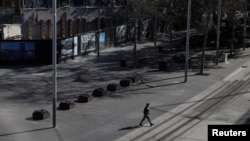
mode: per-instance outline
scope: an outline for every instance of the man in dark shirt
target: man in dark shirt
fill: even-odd
[[[149,117],[149,103],[147,103],[145,107],[143,112],[144,114],[144,115],[140,123],[140,125],[141,127],[143,122],[146,118],[148,120],[151,126],[154,125],[151,121]]]

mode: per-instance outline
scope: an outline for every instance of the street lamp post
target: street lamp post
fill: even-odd
[[[97,56],[99,59],[100,55],[100,24],[101,20],[100,22],[101,11],[101,7],[99,2],[98,4],[98,12],[97,27],[96,40],[97,52]]]
[[[188,9],[187,22],[187,26],[186,41],[186,53],[185,57],[186,55],[185,62],[185,77],[184,82],[187,82],[188,69],[189,57],[189,46],[190,32],[190,27],[191,13],[191,5],[192,1],[190,0],[188,0]]]
[[[221,30],[220,32],[221,20],[221,12],[222,4],[222,0],[219,0],[218,12],[217,27],[217,36],[216,51],[216,64],[217,66],[219,61],[218,58],[219,60],[218,56],[219,58],[219,53],[220,39],[220,34]]]
[[[57,127],[56,126],[56,112],[57,96],[57,25],[56,27],[57,20],[57,16],[56,18],[57,12],[57,0],[53,0],[53,38],[52,40],[53,44],[52,49],[53,47],[53,108],[52,106],[53,112],[53,128]]]
[[[156,45],[157,37],[157,19],[158,18],[154,17],[154,34],[153,32],[154,40],[154,53],[155,59],[157,57],[156,54],[156,47],[157,43]]]
[[[246,31],[247,17],[247,13],[248,15],[247,8],[248,2],[249,1],[245,0],[244,13],[244,25],[243,38],[243,50],[245,50],[246,45],[245,41],[246,39]]]

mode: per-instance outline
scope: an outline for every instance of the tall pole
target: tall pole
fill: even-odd
[[[53,45],[53,108],[52,106],[53,112],[53,128],[57,127],[56,126],[56,112],[57,96],[57,28],[56,23],[57,25],[57,19],[56,15],[57,11],[57,0],[53,0],[53,41],[52,39]]]
[[[155,59],[157,57],[156,54],[156,40],[157,36],[156,38],[157,34],[157,20],[155,15],[154,20],[154,36],[153,34],[154,38],[154,53]]]
[[[100,9],[101,11],[100,7],[100,3],[98,3],[98,13],[97,28],[96,40],[97,50],[97,57],[100,57],[100,40],[99,42],[100,38],[100,19],[101,13]]]
[[[189,57],[189,46],[190,32],[190,27],[191,13],[191,0],[188,0],[188,9],[187,22],[187,26],[186,41],[186,53],[185,57],[186,55],[185,62],[185,77],[184,82],[187,82],[188,69]]]
[[[170,39],[170,50],[172,53],[173,47],[173,20],[172,20],[169,25],[170,25],[169,35]],[[174,5],[173,0],[171,0],[170,3],[170,12],[173,19],[174,17],[174,12],[175,14],[174,9]]]
[[[245,0],[244,14],[244,25],[243,38],[243,50],[245,50],[246,44],[245,45],[246,35],[246,29],[247,15],[247,7],[248,3],[247,0]]]
[[[157,40],[157,17],[158,19],[157,14],[159,13],[154,14],[156,13],[152,14],[154,15],[154,16],[153,20],[154,18],[153,24],[154,22],[153,27],[153,32],[154,46],[154,57],[157,58],[156,53],[157,42],[156,44]],[[158,0],[156,5],[154,5],[154,8],[158,9],[159,5],[159,0]]]
[[[218,65],[219,59],[219,53],[220,39],[220,34],[221,30],[220,32],[221,20],[221,12],[222,4],[222,0],[219,0],[218,12],[217,27],[217,35],[216,50],[216,65]]]
[[[137,18],[139,17],[136,16],[134,24],[134,46],[133,51],[134,57],[133,55],[134,59],[133,57],[134,61],[134,66],[135,68],[137,64],[136,63],[136,57],[137,59],[136,55],[137,41],[137,25],[138,19]]]

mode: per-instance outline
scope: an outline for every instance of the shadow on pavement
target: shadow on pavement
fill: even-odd
[[[249,110],[235,123],[240,124],[245,124],[250,125],[250,110]]]
[[[46,130],[53,129],[53,127],[48,127],[46,128],[36,129],[23,131],[10,133],[0,134],[0,138],[2,136],[8,136],[13,135],[26,133],[33,132],[41,131]]]
[[[29,121],[34,121],[33,118],[34,117],[26,117],[28,118],[24,118]]]
[[[128,130],[130,130],[141,127],[138,125],[134,126],[130,126],[119,129],[119,131]]]
[[[154,55],[154,50],[153,46],[149,46],[145,48],[138,49],[137,56],[138,60],[142,59],[141,62],[137,62],[142,65],[139,69],[135,68],[132,69],[128,67],[122,69],[119,64],[120,59],[125,58],[128,62],[133,63],[133,50],[114,50],[106,52],[105,51],[101,52],[100,58],[96,58],[94,55],[86,56],[77,63],[64,63],[58,64],[58,91],[59,99],[71,98],[80,93],[84,90],[84,92],[91,92],[92,88],[99,87],[99,84],[108,83],[112,81],[122,79],[120,78],[125,77],[129,74],[133,74],[136,70],[144,76],[148,76],[157,74],[161,74],[163,72],[157,71],[159,59],[170,59],[173,54],[172,52],[165,54],[159,56],[155,58]],[[52,65],[19,65],[17,66],[0,66],[0,68],[8,68],[2,74],[0,81],[1,82],[0,87],[7,92],[12,93],[1,97],[4,101],[8,100],[23,101],[27,101],[33,103],[49,102],[51,100],[50,97],[52,93]],[[149,81],[145,81],[139,84],[144,84],[148,87],[144,88],[132,88],[132,90],[126,90],[129,91],[135,91],[144,89],[148,89],[173,85],[180,84],[184,82],[155,85],[148,85],[148,83],[158,82],[166,80],[171,80],[181,78],[182,76],[177,77],[158,79],[153,79]],[[166,71],[166,75],[172,72],[184,71],[184,64],[177,64],[170,60],[168,66],[169,70]],[[199,66],[199,63],[195,61],[190,68]],[[144,70],[149,70],[145,74]],[[208,69],[215,69],[213,68],[205,68]],[[8,88],[12,88],[11,90]],[[90,67],[91,69],[87,68]]]
[[[186,83],[184,81],[182,82],[173,83],[161,85],[152,86],[154,85],[147,85],[146,84],[147,88],[138,88],[127,90],[128,91],[132,92],[130,91],[136,91],[149,89],[163,87],[174,85],[176,85]]]
[[[175,106],[181,105],[184,104],[193,103],[197,103],[205,101],[219,100],[224,99],[228,97],[234,97],[240,95],[249,94],[249,92],[241,92],[243,93],[239,93],[223,96],[219,96],[211,98],[198,100],[196,101],[191,101],[180,103],[175,103],[166,105],[156,106],[154,108],[162,107]],[[250,111],[249,110],[248,115],[250,115]],[[250,117],[249,119],[249,124],[250,122]]]
[[[174,79],[183,78],[183,81],[185,76],[178,76],[176,77],[171,77],[163,79],[161,79],[155,80],[157,79],[150,81],[146,81],[144,82],[142,81],[143,84],[150,83],[163,81],[168,80]],[[188,77],[195,76],[198,74],[194,74],[192,75],[188,75]],[[145,76],[145,75],[144,74],[144,76]]]

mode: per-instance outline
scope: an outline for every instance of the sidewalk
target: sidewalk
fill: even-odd
[[[57,141],[80,141],[84,140],[93,141],[110,141],[115,140],[119,141],[140,140],[148,139],[153,140],[159,138],[168,140],[166,135],[171,133],[176,141],[189,138],[202,140],[206,139],[206,124],[219,123],[242,123],[249,119],[247,115],[249,99],[245,82],[248,84],[249,72],[248,64],[250,49],[247,49],[238,59],[229,59],[229,63],[220,63],[218,67],[212,65],[207,67],[204,71],[210,75],[204,76],[197,75],[198,69],[193,63],[188,74],[188,82],[183,84],[184,76],[184,68],[183,64],[172,63],[168,65],[169,70],[165,71],[158,71],[158,60],[163,58],[154,59],[154,54],[153,43],[148,42],[137,45],[138,52],[137,56],[145,59],[143,63],[136,68],[133,68],[132,61],[133,46],[132,45],[121,48],[110,48],[101,51],[99,59],[94,52],[85,57],[77,58],[58,65],[58,103],[62,100],[75,100],[76,96],[83,93],[90,93],[96,88],[102,87],[106,88],[107,84],[113,82],[119,82],[122,78],[133,75],[139,76],[139,82],[127,88],[124,88],[116,92],[110,93],[103,97],[94,99],[88,103],[81,104],[77,103],[74,109],[67,111],[57,111],[57,126],[55,129],[51,128],[52,117],[41,121],[32,121],[30,117],[33,110],[41,108],[49,109],[51,113],[52,83],[52,66],[9,68],[2,68],[0,74],[1,78],[0,88],[1,86],[0,121],[0,141],[17,141],[21,140],[30,141],[46,141],[50,140]],[[190,113],[194,114],[193,117],[197,117],[197,113],[192,111],[204,111],[207,105],[211,105],[210,100],[204,100],[204,98],[211,99],[218,93],[211,93],[216,89],[220,90],[222,97],[231,97],[222,101],[222,105],[216,106],[221,108],[208,110],[209,116],[205,112],[200,116],[203,118],[190,118]],[[141,118],[142,109],[148,101],[152,107],[151,117],[155,125],[147,128],[147,124],[141,128],[137,127]],[[231,90],[242,85],[241,90],[245,91],[243,95],[233,93],[229,93],[236,96],[227,96],[228,92],[223,89],[233,86]],[[121,58],[127,58],[127,67],[121,68],[119,63]],[[177,131],[175,128],[190,120],[193,122],[188,122],[186,128]],[[184,112],[178,113],[189,106],[193,106]],[[225,115],[231,119],[221,120]],[[178,123],[173,126],[169,128],[172,123]],[[200,109],[195,109],[195,107],[203,107]],[[233,114],[230,110],[236,111]],[[197,133],[201,136],[196,137]]]
[[[155,126],[151,128],[140,128],[114,141],[207,141],[207,135],[208,125],[220,125],[227,124],[231,125],[238,124],[250,124],[250,92],[248,87],[250,83],[249,81],[250,77],[250,60],[245,63],[240,65],[232,72],[226,77],[222,80],[217,82],[206,89],[197,95],[163,115],[154,119]],[[229,60],[231,61],[220,64],[224,67],[227,67],[226,63],[235,63],[234,60]],[[249,52],[249,48],[240,56],[248,56]],[[244,81],[242,82],[235,82],[237,81]]]

